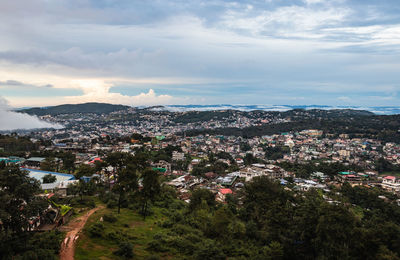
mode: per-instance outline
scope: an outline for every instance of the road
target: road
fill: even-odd
[[[96,208],[92,209],[83,215],[73,220],[62,228],[62,230],[66,230],[68,232],[61,246],[60,255],[60,259],[63,260],[73,260],[74,258],[76,243],[79,237],[79,235],[81,231],[84,227],[89,217],[98,210],[103,208],[103,206],[101,206]]]

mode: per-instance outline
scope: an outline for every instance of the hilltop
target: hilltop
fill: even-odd
[[[26,113],[31,115],[35,115],[39,116],[48,115],[73,114],[78,113],[86,114],[84,113],[94,113],[98,114],[109,113],[127,109],[131,107],[123,105],[117,105],[105,103],[99,103],[91,102],[93,103],[73,104],[67,104],[55,106],[45,107],[38,107],[27,109],[20,110],[16,112]]]

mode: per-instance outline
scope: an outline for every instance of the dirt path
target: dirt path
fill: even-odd
[[[85,225],[89,217],[98,210],[104,208],[103,206],[102,206],[89,210],[85,215],[84,215],[73,220],[67,225],[61,228],[64,230],[68,232],[61,246],[60,255],[60,260],[73,260],[74,258],[75,248],[78,237],[79,239],[79,234]]]

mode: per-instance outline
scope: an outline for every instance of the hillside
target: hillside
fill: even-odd
[[[84,103],[82,104],[68,104],[56,106],[47,107],[43,108],[37,107],[36,108],[24,109],[17,112],[40,116],[47,115],[73,114],[76,113],[94,113],[98,114],[109,113],[122,110],[129,108],[129,106],[109,104],[105,103]]]

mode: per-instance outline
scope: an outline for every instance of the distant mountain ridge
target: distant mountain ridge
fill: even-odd
[[[317,105],[240,105],[218,104],[216,105],[169,105],[147,106],[140,106],[135,108],[144,111],[158,111],[179,112],[202,111],[210,111],[233,110],[247,112],[253,111],[276,112],[286,112],[299,110],[314,111],[327,111],[317,113],[334,115],[335,114],[343,116],[363,116],[376,114],[379,115],[391,115],[400,114],[400,107],[391,106],[381,107],[339,106]],[[80,113],[84,114],[89,113],[95,113],[99,114],[108,113],[124,110],[129,108],[133,108],[132,106],[109,104],[107,103],[102,103],[90,102],[91,103],[75,104],[67,104],[55,106],[17,109],[14,111],[18,112],[41,116],[46,115],[55,115]]]
[[[164,110],[174,112],[197,111],[229,110],[252,111],[256,110],[267,111],[280,111],[282,112],[296,109],[313,110],[315,109],[320,110],[347,110],[368,111],[378,115],[389,115],[400,114],[400,106],[340,106],[318,105],[241,105],[219,104],[214,105],[168,105],[155,107],[151,107],[152,110],[157,110],[159,111]]]
[[[114,112],[131,108],[128,106],[122,105],[118,105],[103,103],[89,102],[91,103],[75,104],[67,104],[55,106],[45,107],[38,107],[27,109],[18,110],[15,112],[26,113],[32,115],[42,116],[45,115],[50,115],[71,114],[80,113],[84,114],[91,113],[99,114],[108,113]]]

